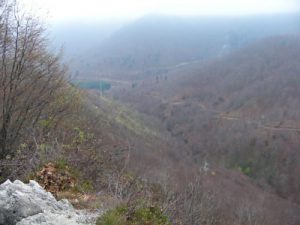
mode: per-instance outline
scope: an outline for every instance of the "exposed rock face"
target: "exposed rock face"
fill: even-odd
[[[58,225],[56,224],[65,225],[71,225],[94,224],[97,215],[81,211],[75,210],[67,200],[56,201],[56,200],[51,193],[47,192],[35,181],[30,181],[29,184],[25,184],[17,180],[13,183],[8,180],[4,183],[0,185],[0,225]]]

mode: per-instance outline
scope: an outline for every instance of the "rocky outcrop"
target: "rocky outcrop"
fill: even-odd
[[[12,183],[11,181],[7,180],[6,182],[0,185],[0,225],[58,225],[56,224],[65,225],[71,225],[94,224],[99,213],[90,213],[86,211],[79,210],[75,210],[71,204],[66,200],[57,201],[50,192],[46,192],[36,181],[31,181],[27,184],[17,180]]]

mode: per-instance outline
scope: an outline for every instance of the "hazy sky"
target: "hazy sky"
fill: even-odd
[[[277,12],[281,12],[300,11],[300,0],[23,0],[28,7],[33,2],[34,7],[41,15],[48,11],[49,17],[52,21],[87,20],[98,20],[112,18],[116,19],[126,17],[136,17],[151,13],[164,14],[187,15],[229,15],[252,14],[257,14]]]

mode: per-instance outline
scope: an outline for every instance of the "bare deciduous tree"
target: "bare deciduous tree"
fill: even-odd
[[[203,174],[199,173],[191,183],[189,183],[185,189],[178,193],[174,193],[173,196],[169,196],[165,205],[165,210],[172,219],[175,224],[194,225],[212,225],[227,224],[224,215],[222,214],[220,202],[217,198],[216,194],[214,190],[208,190],[204,188],[203,181]]]
[[[29,132],[25,129],[34,127],[42,116],[46,116],[51,117],[51,110],[46,108],[56,100],[58,90],[63,88],[64,80],[63,76],[66,71],[59,62],[59,56],[52,54],[47,48],[47,40],[45,36],[45,30],[39,20],[27,13],[19,9],[17,1],[11,0],[2,0],[0,3],[0,98],[0,159],[4,158],[9,154],[13,154],[13,149],[21,138],[26,136]]]

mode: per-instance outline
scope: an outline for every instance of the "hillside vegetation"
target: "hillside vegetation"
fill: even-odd
[[[217,25],[213,28],[207,29],[211,21],[199,19],[195,23],[165,18],[145,18],[117,33],[100,48],[98,55],[84,62],[94,66],[82,66],[78,74],[82,89],[67,80],[69,73],[60,56],[49,51],[49,42],[45,37],[45,29],[38,19],[20,9],[18,3],[12,0],[0,0],[0,144],[0,182],[19,179],[23,181],[34,179],[44,188],[54,194],[56,198],[67,198],[78,208],[107,211],[96,223],[100,225],[150,224],[157,225],[189,225],[193,224],[212,225],[298,225],[300,221],[299,145],[299,78],[300,41],[298,36],[284,36],[271,38],[257,43],[251,42],[266,34],[258,34],[261,29],[235,40],[235,34],[228,38],[234,38],[232,53],[220,54],[226,36],[233,25],[220,24],[221,19],[211,19]],[[281,29],[270,27],[264,31],[269,34],[295,31],[294,23]],[[101,72],[108,73],[113,70],[117,72],[101,83],[95,75]],[[104,91],[102,87],[104,83],[111,88]],[[154,73],[147,71],[151,67],[155,67]],[[209,42],[211,35],[218,38]],[[200,24],[204,25],[199,29],[193,30]],[[202,39],[197,38],[206,32]],[[197,36],[191,35],[192,30]],[[121,72],[124,79],[120,79]]]
[[[201,64],[194,63],[171,71],[166,75],[170,79],[154,82],[150,78],[137,88],[116,92],[115,96],[134,105],[141,111],[159,117],[173,136],[179,138],[187,145],[192,158],[197,162],[208,160],[215,164],[238,170],[253,178],[261,185],[268,184],[274,187],[280,196],[299,202],[299,175],[297,162],[299,155],[297,150],[300,128],[299,119],[300,105],[298,97],[300,93],[298,88],[300,67],[298,62],[300,57],[300,46],[299,37],[292,37],[285,36],[270,38],[250,46],[226,57]]]

